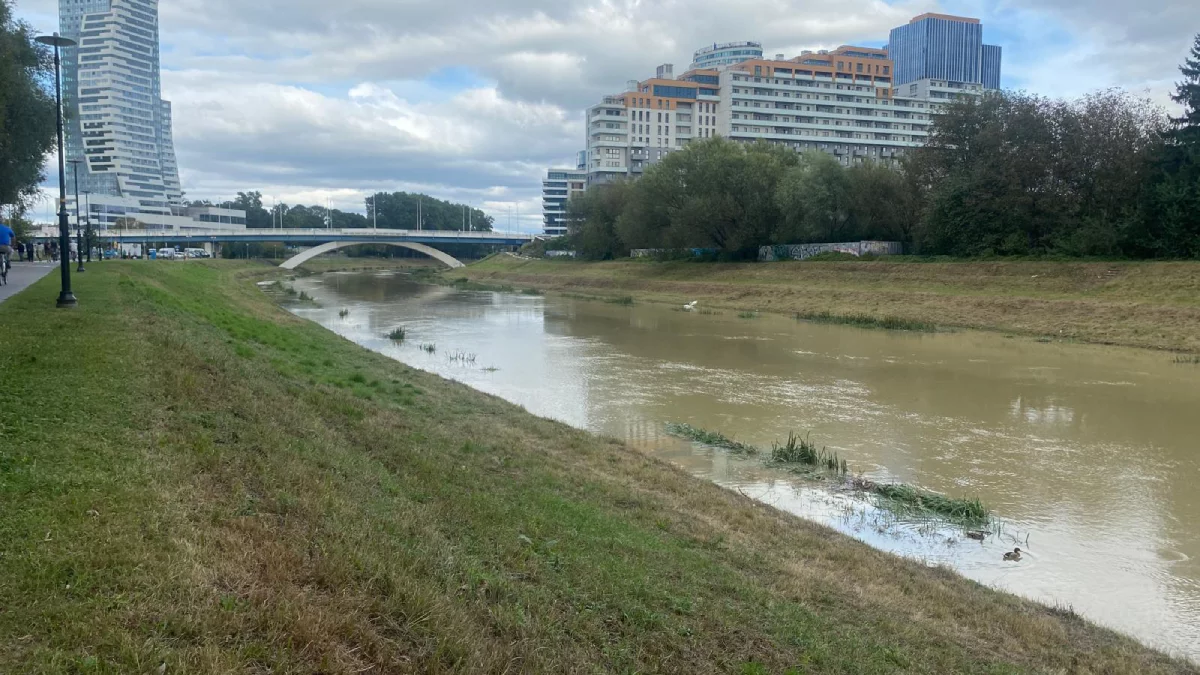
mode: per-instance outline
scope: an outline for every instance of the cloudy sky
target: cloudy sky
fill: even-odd
[[[763,42],[766,53],[793,56],[803,49],[831,48],[841,44],[883,45],[890,29],[925,11],[937,11],[983,18],[986,41],[1004,46],[1004,86],[1052,96],[1072,96],[1100,87],[1120,86],[1165,103],[1181,61],[1200,27],[1200,0],[859,0],[514,0],[160,0],[164,98],[174,102],[176,146],[183,184],[189,198],[227,199],[239,190],[257,190],[286,203],[325,203],[362,212],[362,197],[376,191],[419,191],[485,208],[502,228],[540,230],[540,180],[546,166],[573,164],[574,153],[583,147],[583,109],[604,94],[622,91],[625,80],[649,78],[657,64],[671,62],[682,73],[697,46],[747,38]],[[57,0],[16,0],[17,14],[44,32],[57,27]]]

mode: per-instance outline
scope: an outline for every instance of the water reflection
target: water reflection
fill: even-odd
[[[1200,416],[1200,368],[1177,365],[1161,354],[1095,347],[1048,345],[984,334],[904,334],[800,323],[777,317],[752,319],[511,294],[471,293],[414,284],[400,274],[333,274],[296,282],[324,306],[296,311],[370,348],[523,405],[535,413],[627,441],[703,476],[895,552],[954,567],[972,578],[1052,603],[1059,602],[1159,646],[1200,659],[1200,469]],[[851,495],[829,494],[757,463],[698,448],[662,434],[666,421],[687,422],[764,446],[794,430],[810,433],[874,478],[901,480],[951,494],[977,496],[1004,516],[1006,538],[981,545],[950,532],[892,520]],[[1029,556],[1019,566],[999,562],[1017,536]],[[409,341],[397,346],[381,336],[399,324],[407,329]],[[471,363],[450,361],[445,355],[457,351],[476,355]],[[435,353],[422,352],[420,344],[437,344]]]

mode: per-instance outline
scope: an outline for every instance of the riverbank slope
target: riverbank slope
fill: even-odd
[[[0,307],[0,505],[0,672],[155,672],[286,672],[290,673],[433,672],[1020,672],[1200,673],[1073,615],[992,591],[949,572],[908,562],[695,478],[618,444],[530,415],[513,405],[369,352],[277,307],[252,281],[276,273],[265,266],[227,261],[172,263],[129,261],[100,264],[77,278],[78,310],[54,310],[55,285],[47,278]]]
[[[807,315],[825,313],[862,316],[1079,341],[1200,353],[1200,262],[962,262],[816,261],[768,263],[704,263],[633,260],[593,263],[520,259],[502,254],[462,269],[443,273],[444,277],[558,292],[570,292],[674,304],[698,301],[701,307],[731,311],[762,311]]]

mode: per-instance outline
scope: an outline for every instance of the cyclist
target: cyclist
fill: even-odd
[[[10,258],[12,251],[12,246],[15,239],[15,232],[0,220],[0,280],[7,284],[7,274],[11,266]]]

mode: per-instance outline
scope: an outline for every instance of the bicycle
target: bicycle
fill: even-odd
[[[0,251],[0,286],[7,285],[7,279],[8,273],[11,268],[11,264],[10,253],[2,251]]]

